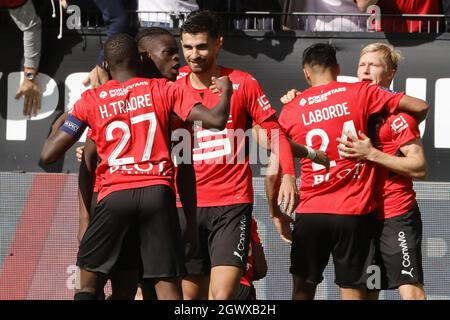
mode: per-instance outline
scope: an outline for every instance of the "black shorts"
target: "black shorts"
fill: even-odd
[[[196,251],[193,256],[188,258],[186,262],[187,275],[204,275],[209,274],[212,267],[219,266],[234,266],[245,269],[248,255],[248,247],[250,239],[250,229],[253,204],[237,204],[235,205],[212,207],[201,207],[197,208],[196,223],[198,235],[198,241]],[[178,207],[178,211],[183,231],[187,228],[183,209]]]
[[[140,254],[140,249],[139,228],[138,221],[135,221],[130,227],[130,229],[125,237],[119,257],[116,263],[111,271],[111,273],[130,270],[142,270]],[[96,209],[97,203],[98,193],[93,193],[90,211],[90,221],[94,218],[96,214],[95,207]]]
[[[235,300],[256,300],[256,291],[253,285],[250,286],[244,285],[241,283],[240,282],[239,289],[237,296],[236,295]]]
[[[290,272],[308,283],[319,284],[323,279],[323,273],[328,263],[330,255],[332,254],[335,271],[335,283],[342,288],[358,288],[365,287],[368,276],[367,267],[372,263],[374,255],[373,230],[373,219],[372,214],[359,216],[330,214],[297,214],[293,232],[293,240],[291,248],[291,263]]]
[[[95,210],[95,215],[91,221],[80,244],[77,260],[77,265],[85,270],[107,274],[111,272],[119,259],[128,233],[132,228],[133,224],[137,223],[140,242],[140,254],[142,258],[143,270],[143,278],[166,278],[181,277],[185,274],[184,255],[178,217],[176,209],[174,192],[169,187],[162,185],[156,185],[147,187],[123,190],[111,193],[98,203]]]
[[[381,285],[381,289],[394,289],[405,284],[413,284],[418,283],[423,284],[423,274],[421,245],[422,241],[422,223],[420,211],[416,204],[411,210],[402,215],[390,218],[380,222],[375,242],[376,246],[376,257],[375,262],[380,268],[382,278]]]

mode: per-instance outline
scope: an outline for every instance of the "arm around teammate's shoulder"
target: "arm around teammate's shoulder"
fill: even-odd
[[[400,99],[399,104],[397,110],[399,111],[403,111],[410,114],[416,119],[418,123],[422,122],[426,118],[429,108],[429,106],[427,102],[421,99],[416,98],[408,95],[405,95]]]
[[[232,84],[227,75],[219,78],[212,77],[212,91],[218,90],[221,94],[219,102],[211,109],[208,108],[201,104],[194,105],[187,118],[188,122],[201,121],[201,127],[207,129],[214,129],[223,130],[226,126],[229,117],[231,97],[233,93]]]

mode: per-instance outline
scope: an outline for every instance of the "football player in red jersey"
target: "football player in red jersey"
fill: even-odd
[[[90,126],[101,162],[98,167],[100,179],[100,190],[94,219],[90,222],[81,242],[76,262],[81,269],[81,288],[75,295],[75,299],[95,299],[105,280],[118,259],[125,236],[133,222],[138,221],[141,244],[140,249],[143,262],[143,278],[154,278],[158,299],[182,299],[180,278],[185,273],[183,252],[173,189],[173,165],[169,155],[167,138],[169,130],[170,113],[174,112],[184,120],[201,122],[204,127],[223,129],[229,116],[229,105],[232,92],[228,77],[213,78],[212,85],[222,93],[219,101],[213,109],[205,107],[186,90],[180,86],[165,79],[149,79],[137,77],[140,61],[137,46],[133,38],[125,34],[117,34],[105,43],[105,54],[108,68],[113,80],[98,88],[85,91],[59,130],[55,128],[45,142],[41,154],[41,160],[45,163],[53,162],[74,144],[86,126]]]
[[[412,178],[421,179],[426,177],[427,167],[417,120],[405,113],[397,113],[392,115],[380,114],[375,115],[370,119],[369,124],[373,129],[371,135],[376,143],[377,150],[373,148],[370,139],[363,134],[364,140],[344,141],[340,147],[344,151],[340,154],[367,160],[377,154],[374,162],[382,166],[376,180],[376,193],[379,205],[376,212],[377,223],[376,242],[376,263],[380,265],[382,273],[381,289],[391,289],[398,288],[401,298],[406,300],[427,298],[423,289],[423,274],[421,244],[422,236],[422,221],[412,185]],[[374,43],[364,47],[361,51],[358,67],[358,80],[363,81],[371,81],[385,87],[389,87],[398,69],[398,64],[402,57],[399,51],[393,49],[390,45],[382,43]],[[290,102],[300,92],[294,89],[288,92],[281,100],[285,103]],[[373,290],[369,292],[369,299],[378,299],[379,290]],[[350,151],[348,155],[345,150]]]
[[[417,121],[408,114],[399,112],[391,115],[381,114],[372,119],[375,131],[371,134],[372,140],[362,132],[359,139],[352,135],[348,141],[337,140],[343,144],[339,147],[344,156],[366,161],[370,161],[379,165],[376,183],[376,194],[379,199],[379,205],[376,216],[380,224],[376,235],[377,257],[376,262],[380,266],[382,273],[381,289],[393,289],[398,288],[401,298],[405,300],[427,298],[423,289],[423,274],[421,245],[422,239],[422,222],[420,213],[413,188],[412,179],[425,179],[427,171],[427,166]],[[362,81],[373,81],[385,87],[389,87],[398,69],[398,63],[401,58],[400,52],[394,49],[389,45],[381,43],[373,43],[362,49],[358,66],[358,78]]]
[[[183,279],[183,293],[185,299],[206,299],[210,290],[212,299],[235,299],[246,263],[250,233],[250,227],[253,199],[252,177],[248,155],[245,152],[245,140],[240,133],[246,132],[248,119],[266,129],[274,149],[280,157],[283,176],[278,199],[279,204],[284,200],[288,212],[293,210],[296,196],[295,177],[295,169],[288,141],[279,126],[275,113],[257,80],[249,73],[224,67],[218,64],[218,56],[223,42],[217,17],[209,11],[195,11],[188,16],[181,29],[181,41],[184,57],[188,65],[181,69],[177,83],[187,88],[194,94],[200,96],[204,105],[209,106],[214,105],[218,98],[217,93],[209,89],[211,76],[219,76],[228,75],[233,84],[234,95],[231,102],[230,115],[225,129],[219,132],[213,132],[199,126],[194,126],[194,138],[193,159],[195,174],[197,198],[198,249],[195,255],[186,262],[188,276]]]
[[[142,75],[149,78],[165,78],[174,82],[178,74],[179,65],[179,48],[171,32],[165,29],[156,27],[142,29],[135,38],[144,61],[143,66]],[[95,178],[95,171],[98,159],[95,144],[90,137],[90,132],[89,130],[85,145],[81,147],[77,148],[77,157],[81,161],[79,173],[80,195],[80,219],[78,237],[80,242],[90,220],[95,213],[95,207],[97,203],[97,195],[99,187],[98,180],[95,180],[94,188],[92,191],[92,182]],[[134,299],[136,293],[139,273],[140,255],[136,250],[136,242],[140,240],[134,226],[127,236],[126,245],[126,249],[123,250],[116,266],[110,277],[112,290],[112,294],[108,299]],[[141,283],[142,293],[145,300],[155,297],[152,281],[147,279]],[[84,206],[83,195],[90,197],[92,196],[92,204],[89,210]]]
[[[326,151],[330,159],[330,172],[326,173],[324,167],[306,163],[301,160],[302,170],[300,188],[301,201],[297,211],[296,220],[292,234],[291,265],[290,270],[294,277],[293,299],[313,299],[317,285],[323,280],[323,271],[327,264],[330,253],[333,257],[337,285],[341,288],[341,299],[365,299],[366,269],[372,263],[373,253],[371,230],[371,214],[377,205],[373,195],[375,177],[374,164],[345,158],[339,155],[337,138],[347,141],[349,132],[355,135],[358,131],[368,132],[368,116],[384,110],[389,113],[399,110],[408,111],[423,119],[428,109],[426,102],[400,93],[393,93],[382,87],[365,82],[351,84],[336,81],[339,71],[334,47],[326,44],[316,44],[303,51],[303,69],[306,79],[311,86],[289,103],[284,106],[280,116],[280,123],[288,135],[294,142],[312,147],[319,146],[322,151]],[[276,176],[266,178],[269,195],[275,188]],[[276,212],[277,207],[272,205],[271,212]],[[288,227],[282,230],[290,232]]]

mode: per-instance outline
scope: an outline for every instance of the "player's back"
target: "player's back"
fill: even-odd
[[[135,188],[158,184],[173,185],[172,180],[173,165],[170,159],[168,148],[168,133],[170,114],[174,107],[166,96],[169,92],[165,89],[170,84],[164,79],[133,78],[123,83],[113,80],[109,81],[99,88],[90,90],[83,95],[83,100],[89,107],[85,108],[89,126],[92,131],[91,137],[95,141],[100,161],[97,174],[100,180],[100,199],[110,192],[124,189]]]
[[[300,190],[301,201],[297,211],[303,213],[327,213],[356,215],[369,213],[375,208],[376,204],[372,194],[375,175],[373,163],[343,158],[339,155],[337,138],[346,138],[346,133],[350,132],[356,137],[358,131],[367,132],[368,115],[380,111],[385,107],[391,110],[397,106],[402,94],[391,93],[378,86],[371,86],[367,83],[353,83],[332,82],[325,85],[309,88],[284,107],[279,119],[282,126],[294,141],[326,152],[330,159],[330,172],[326,173],[325,168],[305,159],[301,159],[301,183]]]

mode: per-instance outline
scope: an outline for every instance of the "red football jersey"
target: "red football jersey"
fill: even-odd
[[[170,116],[171,112],[175,112],[179,117],[185,120],[194,106],[200,102],[187,91],[180,86],[165,79],[156,79],[134,78],[122,83],[112,80],[97,88],[86,91],[70,113],[82,122],[88,125],[92,131],[91,137],[97,146],[97,151],[100,161],[97,171],[100,186],[99,201],[109,193],[120,190],[162,184],[173,188],[173,164],[170,157],[168,147]]]
[[[222,206],[243,203],[253,203],[252,176],[248,156],[245,152],[245,132],[248,127],[247,121],[252,119],[252,124],[258,124],[264,121],[276,113],[271,106],[260,85],[250,74],[237,70],[221,67],[221,76],[227,75],[233,84],[234,91],[231,101],[229,119],[225,129],[219,132],[204,129],[195,125],[193,129],[194,135],[193,161],[196,175],[197,207]],[[212,107],[219,101],[219,94],[215,94],[210,89],[198,90],[193,88],[189,80],[190,68],[182,67],[177,83],[188,88],[192,93],[201,95],[203,106]]]
[[[328,84],[309,88],[299,95],[291,102],[283,107],[279,121],[285,131],[295,142],[325,151],[330,159],[330,172],[326,173],[325,168],[306,159],[300,159],[301,166],[300,203],[297,209],[297,213],[321,213],[355,215],[367,214],[375,209],[376,202],[373,196],[375,174],[374,165],[370,162],[362,162],[339,157],[337,138],[346,138],[346,132],[351,131],[355,137],[359,130],[367,132],[369,115],[379,112],[385,109],[390,112],[394,111],[404,93],[394,93],[382,87],[365,82],[352,83],[332,82]]]
[[[377,217],[380,219],[386,219],[404,214],[413,208],[416,203],[415,194],[413,187],[412,178],[397,174],[379,165],[377,176],[377,193],[380,197],[379,207],[377,211]],[[379,118],[377,129],[377,136],[378,140],[374,144],[383,152],[395,156],[401,154],[400,149],[404,144],[421,137],[417,122],[413,117],[405,113],[398,113]]]
[[[247,286],[251,286],[251,284],[253,281],[253,272],[254,258],[252,252],[252,248],[254,244],[261,244],[261,241],[258,233],[256,220],[252,217],[251,230],[251,236],[249,244],[249,248],[247,262],[247,266],[245,274],[241,277],[240,283]]]

